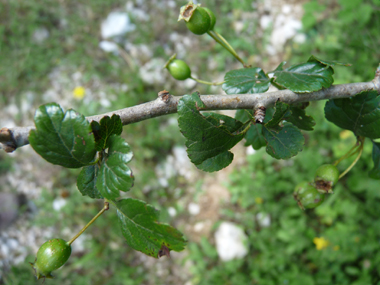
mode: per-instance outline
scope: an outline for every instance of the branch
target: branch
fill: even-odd
[[[303,102],[343,98],[351,97],[363,91],[372,90],[376,90],[380,95],[380,70],[377,70],[374,81],[368,82],[334,85],[329,88],[310,93],[295,93],[289,90],[284,90],[266,93],[223,95],[199,95],[206,107],[200,110],[225,110],[248,109],[256,109],[262,106],[266,107],[273,106],[278,99],[285,103],[292,104]],[[123,125],[139,122],[144,120],[169,114],[176,113],[178,103],[182,96],[171,96],[168,91],[160,91],[157,99],[146,103],[107,113],[93,116],[86,117],[88,121],[99,121],[105,116],[119,115]],[[2,128],[0,131],[0,149],[2,148],[7,152],[12,152],[19,147],[29,144],[28,137],[29,131],[35,127],[17,127],[13,128]]]

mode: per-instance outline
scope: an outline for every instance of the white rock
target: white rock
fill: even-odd
[[[164,59],[155,58],[151,60],[150,60],[139,69],[139,74],[143,81],[148,84],[163,84],[165,77],[164,79],[163,72],[164,74],[163,67],[165,63]]]
[[[271,223],[271,219],[269,215],[269,214],[264,213],[260,212],[256,215],[256,218],[261,227],[269,227]]]
[[[235,224],[230,222],[222,222],[218,229],[215,233],[215,238],[217,250],[219,257],[222,261],[228,261],[237,258],[237,259],[242,258],[247,255],[248,251],[246,244],[247,237],[242,229]]]
[[[177,214],[177,210],[173,207],[169,207],[168,210],[168,212],[171,217],[175,217]]]
[[[53,209],[57,211],[61,211],[59,210],[66,205],[67,201],[64,199],[60,197],[56,199],[53,202]]]
[[[205,225],[205,223],[203,222],[199,222],[195,224],[194,227],[194,231],[196,232],[200,232],[204,229]]]
[[[41,43],[46,40],[49,36],[49,31],[45,28],[39,28],[35,30],[32,36],[33,40],[38,43]]]
[[[256,153],[256,150],[251,146],[249,147],[247,147],[246,152],[247,155],[252,155]]]
[[[111,12],[108,16],[101,24],[101,35],[104,39],[116,36],[121,36],[126,33],[135,30],[135,25],[131,23],[130,19],[127,13],[121,12],[116,12]]]
[[[99,43],[99,47],[104,51],[107,52],[111,52],[118,53],[118,47],[116,43],[108,41],[102,41]]]
[[[198,204],[194,203],[191,202],[188,206],[188,210],[191,215],[195,215],[194,216],[199,214],[200,212],[200,206]]]

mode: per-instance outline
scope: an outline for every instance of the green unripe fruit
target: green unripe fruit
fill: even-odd
[[[174,59],[168,63],[166,67],[174,78],[178,80],[185,80],[191,77],[191,71],[188,65],[182,60],[176,59]]]
[[[37,253],[37,257],[34,263],[31,263],[33,268],[34,268],[37,279],[44,278],[53,278],[51,272],[59,268],[66,263],[69,258],[71,254],[71,246],[65,240],[61,239],[51,239],[43,244],[40,248]]]
[[[184,20],[188,29],[192,32],[197,35],[201,35],[208,32],[214,27],[216,20],[215,15],[213,20],[211,14],[211,13],[201,6],[200,8],[200,4],[194,5],[191,0],[186,6],[181,7],[179,16],[178,21],[182,19]],[[213,26],[212,24],[213,21]]]
[[[302,210],[314,208],[318,206],[323,203],[325,197],[324,194],[320,193],[312,184],[305,181],[300,183],[295,187],[295,189],[293,195],[299,206]]]
[[[209,14],[211,22],[210,21],[210,25],[209,32],[211,29],[212,31],[216,23],[216,17],[214,13],[208,8],[207,7],[203,7],[204,10]]]
[[[324,164],[319,167],[316,171],[315,176],[315,184],[317,189],[322,193],[333,193],[332,189],[336,184],[339,179],[339,171],[336,166],[335,166],[331,164]]]

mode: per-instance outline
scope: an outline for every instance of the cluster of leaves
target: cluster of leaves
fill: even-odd
[[[84,196],[88,196],[94,199],[106,199],[116,207],[122,232],[129,246],[146,254],[157,258],[163,247],[171,250],[180,251],[184,248],[185,242],[181,233],[171,226],[158,223],[159,212],[149,205],[142,201],[130,198],[120,199],[120,191],[127,192],[133,187],[134,177],[128,165],[133,155],[128,144],[120,136],[122,129],[122,124],[119,116],[105,117],[98,123],[94,121],[90,124],[83,115],[79,114],[73,110],[68,110],[65,114],[58,104],[52,103],[41,106],[36,112],[35,118],[36,130],[32,131],[29,137],[30,143],[34,150],[50,163],[59,165],[69,168],[83,168],[78,177],[77,184],[79,190]]]
[[[301,151],[304,144],[304,138],[300,130],[312,131],[315,124],[314,119],[305,113],[305,105],[291,105],[278,101],[274,107],[267,110],[263,124],[254,124],[254,118],[252,110],[239,110],[234,118],[213,113],[200,114],[200,110],[205,107],[195,92],[192,95],[185,95],[178,104],[179,124],[181,131],[187,140],[188,154],[190,159],[198,168],[208,172],[217,171],[229,165],[233,159],[233,155],[229,150],[245,137],[247,141],[246,145],[252,145],[255,150],[265,146],[268,154],[278,159],[288,159]],[[266,73],[260,68],[244,68],[227,72],[224,83],[222,87],[227,94],[249,94],[266,92],[271,84],[281,89],[287,89],[299,93],[307,93],[317,91],[323,88],[328,88],[333,83],[334,65],[349,65],[341,62],[321,60],[312,55],[306,63],[298,64],[284,69],[285,62],[281,63],[274,71]]]

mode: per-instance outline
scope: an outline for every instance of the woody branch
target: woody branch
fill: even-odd
[[[347,84],[334,85],[329,88],[310,93],[295,93],[289,90],[284,90],[266,93],[246,94],[220,95],[199,95],[206,107],[199,110],[221,110],[256,109],[260,107],[269,107],[274,105],[277,100],[290,104],[331,99],[347,98],[355,95],[363,91],[376,90],[380,95],[380,71],[377,71],[375,78],[370,82],[353,83]],[[161,116],[177,112],[177,105],[182,96],[173,96],[166,92],[160,92],[157,99],[146,103],[94,116],[86,117],[87,121],[100,121],[103,117],[115,114],[119,115],[123,125],[126,125]],[[29,144],[28,138],[30,130],[35,127],[21,127],[9,128],[5,127],[0,130],[0,148],[7,152],[12,152],[19,147]]]

